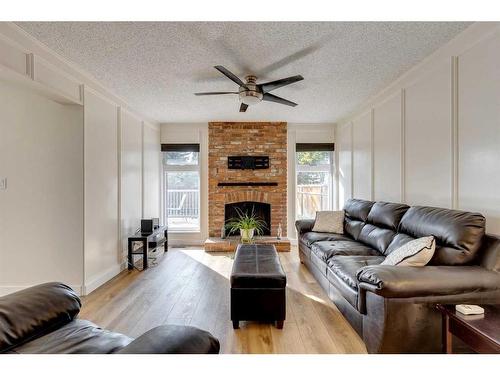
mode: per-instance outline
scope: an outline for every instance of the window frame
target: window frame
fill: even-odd
[[[197,164],[187,165],[175,165],[167,164],[165,155],[162,155],[163,176],[163,180],[164,192],[163,190],[164,202],[163,219],[166,225],[168,225],[168,172],[197,172],[198,180],[198,226],[195,228],[188,228],[184,229],[180,228],[173,228],[169,227],[169,233],[201,233],[201,169],[199,145],[189,144],[190,148],[182,149],[181,145],[162,145],[162,153],[183,151],[190,152],[194,152],[198,153]],[[168,150],[163,146],[175,146]],[[192,146],[198,146],[198,148],[192,148]]]
[[[310,218],[305,217],[299,218],[298,196],[299,192],[298,185],[298,177],[300,172],[328,172],[328,202],[326,210],[334,210],[334,198],[335,193],[334,189],[335,173],[335,154],[333,145],[330,147],[321,145],[317,150],[312,143],[310,146],[303,149],[299,149],[296,146],[294,164],[295,162],[295,195],[294,199],[295,203],[295,220],[314,219],[314,217]],[[309,152],[314,151],[328,152],[329,156],[329,164],[315,165],[316,166],[308,165],[302,165],[298,163],[298,154],[301,152]]]

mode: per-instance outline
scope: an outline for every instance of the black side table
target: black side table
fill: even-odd
[[[164,245],[164,252],[168,251],[168,226],[161,226],[151,233],[137,233],[133,235],[128,237],[128,269],[131,270],[134,268],[133,255],[143,255],[143,269],[148,269],[148,261],[149,243],[153,244],[155,248],[156,247],[162,244]],[[143,245],[134,251],[134,242],[139,242]],[[162,234],[163,232],[163,238],[158,239]]]

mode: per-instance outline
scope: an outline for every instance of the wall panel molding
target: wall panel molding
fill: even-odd
[[[353,181],[354,171],[354,153],[353,149],[354,129],[354,124],[352,121],[349,123],[350,143],[350,190],[351,197],[354,197],[354,185]]]
[[[343,127],[353,123],[351,134],[354,145],[358,136],[356,132],[360,116],[370,110],[374,110],[373,160],[374,165],[375,199],[378,199],[377,190],[380,160],[377,126],[380,122],[380,108],[391,97],[397,93],[401,95],[400,110],[400,189],[401,201],[410,204],[432,205],[481,212],[486,216],[487,232],[500,235],[500,196],[497,191],[500,184],[500,104],[500,86],[498,82],[500,75],[500,22],[475,24],[370,99],[352,115],[338,123],[339,140]],[[359,150],[354,147],[351,156],[353,172],[353,193],[358,189],[356,178],[356,162]]]
[[[343,124],[350,121],[382,101],[388,96],[391,96],[395,91],[403,89],[407,87],[417,80],[419,80],[426,76],[428,72],[438,67],[443,59],[447,59],[451,56],[459,55],[476,45],[500,30],[500,22],[476,22],[470,26],[447,43],[430,55],[401,75],[391,83],[368,99],[351,113],[338,121],[338,124]]]
[[[400,188],[401,202],[406,204],[406,187],[405,183],[406,179],[406,167],[405,169],[406,161],[406,96],[405,89],[400,89],[401,101],[401,119],[400,150],[401,157],[400,164]]]
[[[458,208],[458,155],[459,151],[458,146],[458,57],[452,55],[451,60],[451,75],[452,73],[451,81],[452,85],[451,86],[452,90],[451,95],[451,144],[452,159],[451,172],[451,198],[452,196],[451,208]]]
[[[373,109],[373,171],[373,200],[396,201],[401,201],[401,143],[401,93],[398,91],[376,106]]]
[[[365,112],[352,122],[353,126],[352,150],[353,158],[353,175],[352,180],[354,198],[365,199],[369,200],[372,199],[373,193],[372,183],[373,179],[372,167],[373,163],[372,157],[373,151],[373,139],[372,135],[373,123],[373,109]]]
[[[371,170],[370,169],[371,186],[370,199],[374,201],[375,193],[375,184],[374,186],[375,180],[374,182],[375,176],[375,163],[374,142],[374,120],[375,110],[373,107],[370,111],[371,120],[370,129],[370,138],[371,160],[370,164]]]
[[[457,208],[464,210],[473,210],[483,213],[486,218],[486,228],[487,232],[500,235],[500,196],[499,192],[500,180],[500,105],[499,101],[500,95],[499,79],[500,75],[500,28],[496,33],[490,34],[475,45],[457,56],[458,83],[457,124],[458,152],[457,157],[458,171]]]
[[[125,100],[113,93],[90,74],[79,66],[49,48],[28,33],[13,22],[0,22],[0,40],[4,40],[13,45],[17,46],[27,54],[31,54],[40,57],[51,66],[58,74],[62,74],[89,88],[91,88],[95,91],[108,98],[121,107],[129,110],[135,113],[140,117],[158,126],[157,122],[146,114],[140,114],[132,109]]]

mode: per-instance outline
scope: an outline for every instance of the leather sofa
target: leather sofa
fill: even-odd
[[[350,199],[345,205],[344,234],[311,232],[315,220],[300,220],[296,222],[300,260],[308,268],[325,291],[365,342],[369,353],[432,353],[441,351],[441,314],[436,310],[435,304],[500,304],[500,238],[485,233],[485,219],[481,214],[441,208],[417,206],[411,207],[404,204]],[[413,238],[434,235],[437,244],[435,253],[429,264],[423,267],[411,267],[380,265],[387,255]]]
[[[112,353],[129,354],[155,354],[160,353],[171,354],[215,354],[219,352],[219,341],[209,333],[194,327],[170,325],[159,326],[134,339],[121,334],[105,330],[88,321],[76,318],[80,310],[81,301],[72,289],[62,283],[45,283],[0,298],[0,353],[41,354],[69,353],[74,354],[108,354]]]

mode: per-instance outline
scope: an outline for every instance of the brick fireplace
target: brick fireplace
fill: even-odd
[[[208,143],[209,189],[208,193],[209,213],[209,237],[220,237],[225,215],[225,205],[240,202],[254,202],[270,204],[271,208],[270,220],[271,224],[270,232],[272,236],[276,236],[278,226],[281,222],[283,236],[286,237],[287,223],[287,124],[283,122],[210,122],[209,127],[209,139]],[[228,156],[269,156],[269,169],[228,169]],[[231,186],[231,183],[248,183],[248,185],[238,186]],[[230,183],[229,186],[220,186],[221,183]]]

